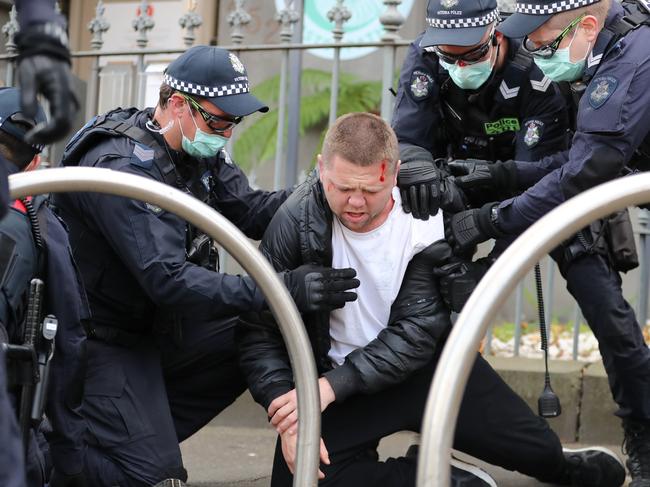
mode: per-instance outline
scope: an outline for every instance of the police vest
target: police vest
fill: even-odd
[[[101,295],[109,289],[120,294],[125,298],[119,301],[125,303],[126,309],[117,309],[113,307],[109,316],[103,316],[102,311],[95,306],[89,337],[127,346],[134,344],[142,334],[148,333],[157,318],[155,305],[145,297],[141,299],[129,299],[137,291],[125,289],[121,270],[124,266],[105,239],[88,231],[83,223],[73,215],[60,210],[69,227],[71,240],[83,243],[75,247],[75,257],[87,276],[88,293],[90,297]],[[135,125],[137,116],[142,112],[135,108],[124,109],[118,108],[92,119],[74,135],[66,147],[61,161],[65,166],[77,165],[87,152],[110,137],[126,137],[135,143],[154,151],[152,167],[146,170],[155,178],[210,204],[211,192],[209,186],[197,177],[188,185],[183,181],[166,148],[159,143],[150,132]],[[186,234],[186,250],[189,256],[193,249],[197,260],[208,256],[214,261],[213,254],[209,252],[211,245],[197,249],[197,240],[202,234],[188,224]],[[90,283],[95,281],[94,275],[101,276],[101,288],[94,289]],[[113,312],[125,317],[116,324]]]
[[[516,134],[521,129],[520,120],[521,106],[532,88],[529,75],[533,62],[530,56],[520,48],[513,58],[506,61],[507,65],[499,78],[488,81],[486,87],[475,93],[468,95],[466,91],[458,88],[449,77],[441,83],[440,99],[445,122],[446,138],[450,146],[448,155],[457,159],[477,158],[495,161],[514,158]],[[504,100],[495,104],[495,98],[500,92]]]

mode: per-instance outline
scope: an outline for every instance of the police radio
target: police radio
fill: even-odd
[[[554,392],[550,383],[550,376],[548,368],[548,340],[545,316],[542,285],[541,272],[539,263],[535,264],[535,275],[538,305],[541,346],[544,352],[545,372],[545,382],[543,391],[538,400],[538,415],[545,418],[551,418],[558,417],[561,413],[561,406],[559,398]]]

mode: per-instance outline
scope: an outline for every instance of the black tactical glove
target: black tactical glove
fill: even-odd
[[[489,261],[486,259],[480,259],[475,262],[469,262],[455,258],[450,262],[440,267],[434,268],[434,275],[439,278],[439,290],[445,302],[450,309],[456,312],[460,312],[478,283],[484,275],[489,267]]]
[[[461,188],[457,185],[454,177],[450,176],[442,179],[440,182],[440,199],[439,203],[442,210],[449,213],[455,213],[464,210],[468,208],[468,202],[467,197]]]
[[[497,218],[492,210],[497,207],[497,203],[489,203],[484,205],[479,209],[473,209],[460,212],[446,218],[445,225],[445,235],[446,239],[456,254],[464,254],[477,244],[492,238],[503,236],[497,225]]]
[[[26,134],[26,142],[33,144],[49,144],[64,137],[70,131],[75,113],[80,106],[74,90],[70,68],[70,56],[67,45],[67,36],[62,26],[52,23],[30,25],[16,35],[16,43],[19,49],[18,64],[18,73],[21,90],[21,107],[25,116],[34,117],[37,112],[37,94],[41,94],[47,99],[51,116],[48,123],[38,125]]]
[[[516,166],[513,160],[503,162],[499,161],[493,163],[485,160],[469,159],[467,160],[459,160],[448,163],[448,166],[451,172],[456,178],[456,182],[462,189],[475,189],[487,187],[494,189],[509,190],[514,190],[518,189],[516,170]]]
[[[309,264],[305,264],[291,271],[287,271],[282,274],[286,286],[293,298],[298,309],[304,313],[320,311],[329,311],[343,307],[346,303],[357,299],[357,293],[349,290],[359,287],[360,281],[355,278],[356,272],[353,268],[337,269]]]
[[[415,218],[426,220],[432,215],[436,214],[440,206],[440,172],[436,166],[430,152],[418,146],[409,145],[402,148],[400,152],[401,163],[396,185],[400,188],[403,209],[407,213],[412,213]]]
[[[83,472],[74,475],[70,475],[60,474],[55,468],[52,472],[49,482],[49,487],[86,487],[90,485],[86,482],[86,478]]]

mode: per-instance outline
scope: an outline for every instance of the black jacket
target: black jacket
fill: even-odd
[[[93,327],[101,326],[121,329],[131,333],[147,333],[157,317],[177,317],[195,322],[233,315],[253,309],[261,309],[264,303],[262,294],[251,278],[215,272],[191,262],[187,256],[191,231],[185,220],[154,205],[122,197],[90,192],[59,194],[56,199],[58,210],[70,228],[70,239],[87,291],[93,318]],[[259,239],[279,206],[284,202],[290,191],[268,192],[251,188],[245,175],[231,160],[224,149],[215,158],[195,159],[167,148],[161,137],[147,130],[146,125],[153,113],[153,108],[141,111],[117,110],[109,118],[119,120],[126,118],[125,125],[137,127],[156,139],[157,145],[146,146],[125,136],[96,135],[89,143],[83,141],[99,118],[92,121],[71,140],[66,149],[63,164],[105,168],[141,176],[172,185],[200,199],[226,217],[250,238]],[[78,159],[75,152],[82,152]],[[88,148],[82,151],[75,147]]]
[[[409,375],[430,361],[438,344],[451,326],[448,311],[438,291],[438,286],[432,272],[434,266],[447,260],[451,254],[449,246],[442,240],[433,244],[413,258],[408,267],[400,290],[391,310],[388,326],[369,344],[350,353],[341,366],[333,368],[328,355],[331,341],[329,333],[329,313],[312,313],[303,315],[319,373],[328,379],[339,402],[356,393],[372,393],[402,382]],[[315,171],[289,198],[273,218],[262,240],[261,249],[277,271],[290,270],[307,263],[327,265],[332,264],[332,215]],[[249,313],[241,317],[238,335],[242,368],[247,377],[252,395],[265,409],[278,396],[293,389],[294,383],[289,359],[277,325],[269,313],[257,314]]]

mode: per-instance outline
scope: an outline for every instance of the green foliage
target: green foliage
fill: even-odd
[[[264,81],[253,89],[255,96],[269,104],[271,110],[244,128],[234,144],[233,155],[238,164],[246,171],[274,158],[277,138],[278,112],[277,106],[280,88],[280,80],[278,75]],[[329,115],[331,74],[327,71],[309,69],[302,71],[301,84],[301,102],[299,132],[301,136],[310,130],[321,130],[321,141],[326,131]],[[347,113],[361,111],[377,111],[381,101],[381,82],[360,80],[351,74],[341,73],[339,80],[339,90],[337,116]]]

